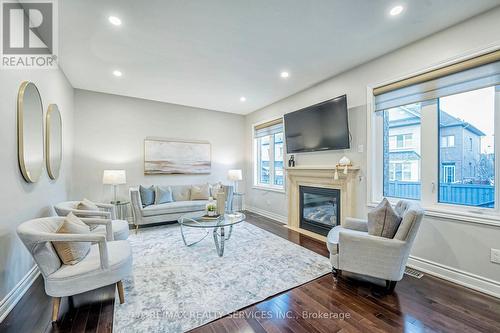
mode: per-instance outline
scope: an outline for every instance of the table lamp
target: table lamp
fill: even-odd
[[[103,175],[103,184],[106,185],[113,185],[114,191],[114,201],[113,203],[117,204],[117,186],[122,184],[126,184],[126,174],[125,170],[104,170]]]
[[[242,180],[242,171],[243,170],[239,169],[228,170],[228,179],[234,182],[234,192],[237,193],[237,182]]]

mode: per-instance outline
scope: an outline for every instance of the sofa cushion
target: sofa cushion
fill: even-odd
[[[206,200],[197,200],[195,201],[176,201],[157,205],[153,205],[145,207],[142,211],[143,216],[146,217],[158,215],[177,213],[181,213],[195,211],[201,211],[205,210],[206,204],[209,202]]]
[[[397,213],[392,207],[388,200],[385,197],[378,206],[368,213],[368,222],[367,220],[368,233],[371,235],[383,237],[388,238],[393,238],[397,231],[401,221],[401,217]]]
[[[191,188],[190,200],[208,200],[210,196],[210,191],[208,183],[203,185],[193,185]]]
[[[91,242],[80,242],[58,241],[52,243],[61,261],[66,265],[74,265],[84,259],[90,250]],[[90,234],[90,227],[72,213],[69,213],[61,225],[57,230],[56,233],[63,234]]]
[[[156,187],[152,186],[146,188],[141,185],[140,184],[139,189],[141,200],[143,207],[150,206],[148,205],[153,205],[155,202],[155,188]]]
[[[172,190],[169,186],[156,186],[155,191],[155,205],[171,202],[173,201]]]

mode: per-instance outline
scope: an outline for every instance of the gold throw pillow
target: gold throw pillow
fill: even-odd
[[[210,196],[209,187],[208,183],[204,185],[198,186],[192,186],[191,189],[191,200],[208,200]]]
[[[52,243],[63,264],[68,265],[73,265],[84,259],[90,250],[91,242],[76,242],[58,241]],[[59,234],[90,234],[90,227],[72,213],[69,213],[66,217],[61,225],[56,232]]]

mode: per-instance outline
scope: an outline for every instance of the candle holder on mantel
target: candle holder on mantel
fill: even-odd
[[[342,157],[336,165],[335,170],[334,176],[334,180],[338,180],[339,179],[338,170],[339,168],[343,168],[343,173],[346,174],[348,173],[348,168],[353,166],[350,160],[350,159],[345,156],[343,157]]]

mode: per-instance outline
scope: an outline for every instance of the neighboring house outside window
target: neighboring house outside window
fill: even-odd
[[[263,187],[275,189],[284,189],[284,139],[282,118],[254,126],[254,145],[255,149],[254,164],[254,186]]]
[[[494,100],[495,92],[499,88],[492,87],[445,97],[432,104],[437,106],[447,107],[448,113],[441,109],[438,113],[438,135],[439,141],[438,158],[439,162],[438,175],[439,182],[435,188],[439,190],[437,202],[493,208],[494,202],[495,156],[492,143],[494,138],[493,129],[495,107],[485,108],[478,113],[474,112],[467,113],[462,108],[460,102],[469,97],[469,93],[472,99],[476,93],[481,98],[490,98]],[[384,154],[383,161],[383,196],[412,199],[421,199],[421,130],[420,126],[422,117],[420,102],[389,109],[382,111],[383,117]]]

